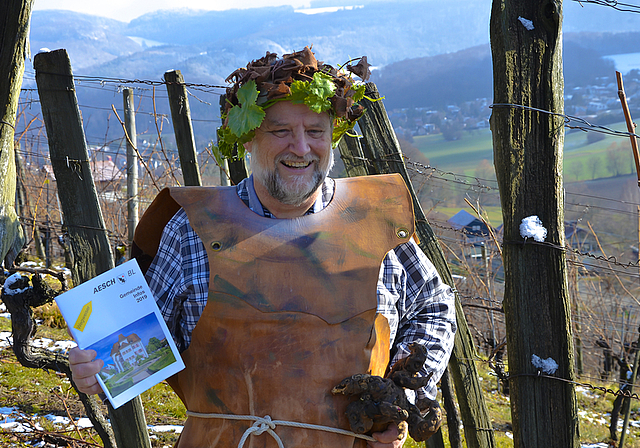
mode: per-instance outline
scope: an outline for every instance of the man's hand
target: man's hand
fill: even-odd
[[[367,448],[401,448],[404,444],[406,440],[408,431],[407,430],[407,423],[403,421],[397,425],[394,423],[390,423],[386,430],[383,432],[372,433],[372,437],[378,441],[374,442],[369,441],[367,444]]]
[[[95,360],[97,353],[93,350],[82,350],[77,347],[75,347],[69,351],[69,361],[73,379],[79,391],[88,395],[101,393],[103,391],[95,376],[104,367],[104,362],[100,359]]]

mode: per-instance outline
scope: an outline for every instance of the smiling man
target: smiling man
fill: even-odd
[[[317,61],[309,48],[278,58],[271,53],[232,74],[223,126],[219,131],[219,152],[229,155],[236,146],[251,154],[252,175],[235,187],[173,188],[162,191],[140,221],[133,246],[146,277],[187,367],[168,381],[186,405],[188,417],[178,447],[240,447],[249,437],[253,446],[274,448],[281,443],[286,447],[401,447],[407,435],[394,422],[365,438],[345,432],[350,426],[345,412],[350,399],[332,394],[330,390],[345,378],[361,372],[384,376],[391,364],[409,355],[412,342],[426,346],[429,354],[419,376],[433,374],[426,387],[417,391],[417,406],[426,411],[435,407],[436,385],[449,360],[456,328],[453,295],[413,239],[414,220],[410,196],[399,175],[333,180],[327,176],[333,164],[332,148],[363,112],[357,102],[365,88],[334,68]],[[87,393],[100,392],[94,377],[101,367],[93,352],[74,349],[69,355],[76,385]],[[369,67],[364,60],[348,69],[366,79]]]
[[[256,130],[254,139],[244,147],[252,155],[251,165],[256,193],[265,207],[277,218],[289,218],[298,216],[307,211],[317,198],[322,184],[333,164],[333,155],[331,143],[332,131],[332,123],[329,114],[325,112],[319,114],[312,111],[304,104],[294,104],[283,100],[267,109],[263,124]]]

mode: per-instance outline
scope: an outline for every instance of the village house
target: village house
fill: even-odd
[[[149,356],[145,347],[138,335],[134,333],[126,337],[120,333],[118,341],[112,345],[111,356],[114,362],[117,372],[119,373],[127,369],[125,362],[132,366],[137,364],[136,360],[138,356],[145,358]]]
[[[461,210],[447,221],[455,230],[462,231],[466,236],[467,240],[471,242],[484,241],[490,234],[488,226],[483,221],[464,210]]]

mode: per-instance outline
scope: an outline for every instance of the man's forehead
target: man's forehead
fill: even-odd
[[[331,121],[329,114],[327,112],[317,113],[312,111],[302,104],[296,105],[289,103],[283,102],[282,106],[275,105],[267,109],[263,124],[272,125],[284,125],[303,120],[305,124],[322,125]]]

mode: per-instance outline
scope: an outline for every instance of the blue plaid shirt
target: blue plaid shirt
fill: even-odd
[[[415,341],[427,346],[428,355],[421,375],[435,372],[425,389],[417,390],[417,398],[428,397],[435,400],[437,392],[437,383],[447,365],[453,346],[456,328],[454,298],[451,288],[442,282],[434,267],[415,242],[411,240],[398,246],[387,254],[382,263],[377,285],[378,311],[388,319],[391,331],[390,335],[392,363],[409,355],[408,345]],[[190,225],[185,211],[181,208],[165,227],[157,254],[146,275],[151,290],[180,351],[186,350],[190,344],[192,332],[207,303],[209,278],[208,258],[202,242]],[[253,187],[252,177],[241,182],[237,187],[238,195],[251,210],[262,216],[275,218],[259,201]],[[307,213],[315,213],[323,209],[332,199],[336,182],[327,178],[322,187],[322,193]]]

